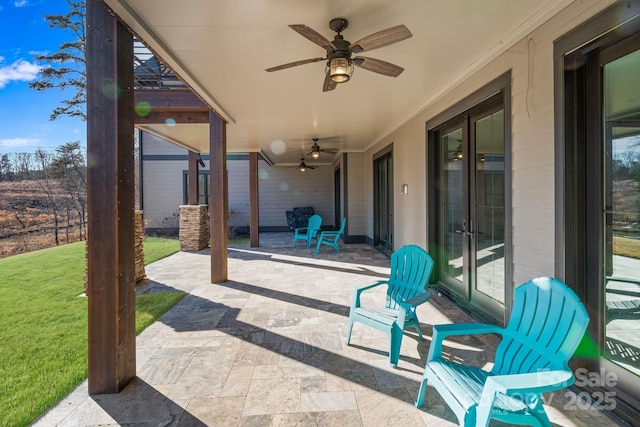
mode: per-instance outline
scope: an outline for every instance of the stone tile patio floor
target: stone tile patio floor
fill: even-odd
[[[177,289],[190,293],[137,338],[137,378],[119,394],[88,396],[86,381],[33,424],[37,426],[307,426],[456,426],[456,418],[435,390],[429,388],[424,408],[415,408],[414,403],[428,350],[432,324],[474,321],[446,298],[436,294],[418,311],[426,341],[420,342],[414,332],[406,332],[403,341],[400,362],[395,370],[388,366],[388,336],[361,324],[355,324],[350,347],[344,343],[352,287],[367,284],[388,276],[389,259],[365,244],[342,245],[341,254],[325,246],[317,256],[312,248],[292,248],[292,233],[263,233],[259,249],[240,244],[228,249],[228,283],[209,284],[209,254],[207,250],[195,253],[181,252],[146,267],[148,279],[139,287],[138,292],[159,292]],[[547,412],[556,426],[604,426],[625,425],[610,414],[595,410],[575,410],[568,407],[570,390],[547,395]],[[458,360],[483,366],[491,362],[497,339],[493,335],[455,340],[449,347],[451,356]],[[369,302],[384,295],[378,292]]]

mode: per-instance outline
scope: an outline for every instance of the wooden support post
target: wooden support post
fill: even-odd
[[[188,200],[187,205],[199,205],[199,168],[197,154],[189,149],[188,154]]]
[[[88,272],[88,394],[117,393],[135,377],[136,369],[135,326],[134,192],[133,123],[134,112],[133,95],[133,37],[109,12],[101,0],[86,0],[87,30],[86,56],[87,70],[87,92],[88,228],[87,254]]]
[[[210,196],[209,200],[210,232],[211,278],[211,283],[226,282],[228,277],[227,261],[228,217],[227,175],[226,160],[226,122],[214,112],[210,111]]]
[[[250,199],[250,247],[259,247],[259,203],[258,170],[258,152],[251,152],[249,155],[250,168],[249,169]]]

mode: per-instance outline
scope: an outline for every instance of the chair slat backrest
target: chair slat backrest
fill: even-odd
[[[552,278],[536,278],[516,288],[514,295],[514,304],[510,320],[505,331],[505,336],[496,351],[495,364],[492,371],[497,374],[509,374],[533,372],[542,369],[551,369],[566,368],[568,362],[581,340],[586,330],[589,318],[585,308],[573,291],[560,281]]]
[[[434,264],[432,259],[425,250],[418,246],[414,245],[406,245],[393,253],[391,256],[391,267],[389,279],[389,284],[387,292],[387,308],[396,309],[398,300],[411,298],[424,290],[428,284]]]
[[[308,227],[307,232],[313,239],[317,233],[320,229],[322,223],[322,219],[319,215],[315,214],[309,218],[308,223]]]

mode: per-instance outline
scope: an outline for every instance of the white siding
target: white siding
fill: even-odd
[[[176,145],[161,139],[151,134],[142,131],[142,142],[143,155],[187,155],[187,150]]]
[[[145,228],[178,228],[177,217],[179,206],[183,204],[183,184],[182,173],[187,163],[186,161],[146,161],[143,167],[143,214],[145,222]]]
[[[249,226],[250,220],[250,212],[249,165],[249,160],[227,160],[228,191],[228,209],[237,213],[229,216],[229,227],[238,227]]]

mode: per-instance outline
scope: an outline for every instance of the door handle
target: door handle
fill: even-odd
[[[474,238],[475,234],[475,232],[473,228],[473,220],[470,220],[469,223],[469,231],[465,232],[467,233],[465,234],[471,238]]]
[[[466,222],[464,219],[462,222],[462,229],[456,229],[453,231],[457,234],[461,234],[469,236],[470,238],[474,238],[475,234],[475,232],[473,229],[473,220],[469,221],[470,228],[469,226],[469,231],[466,230]]]

